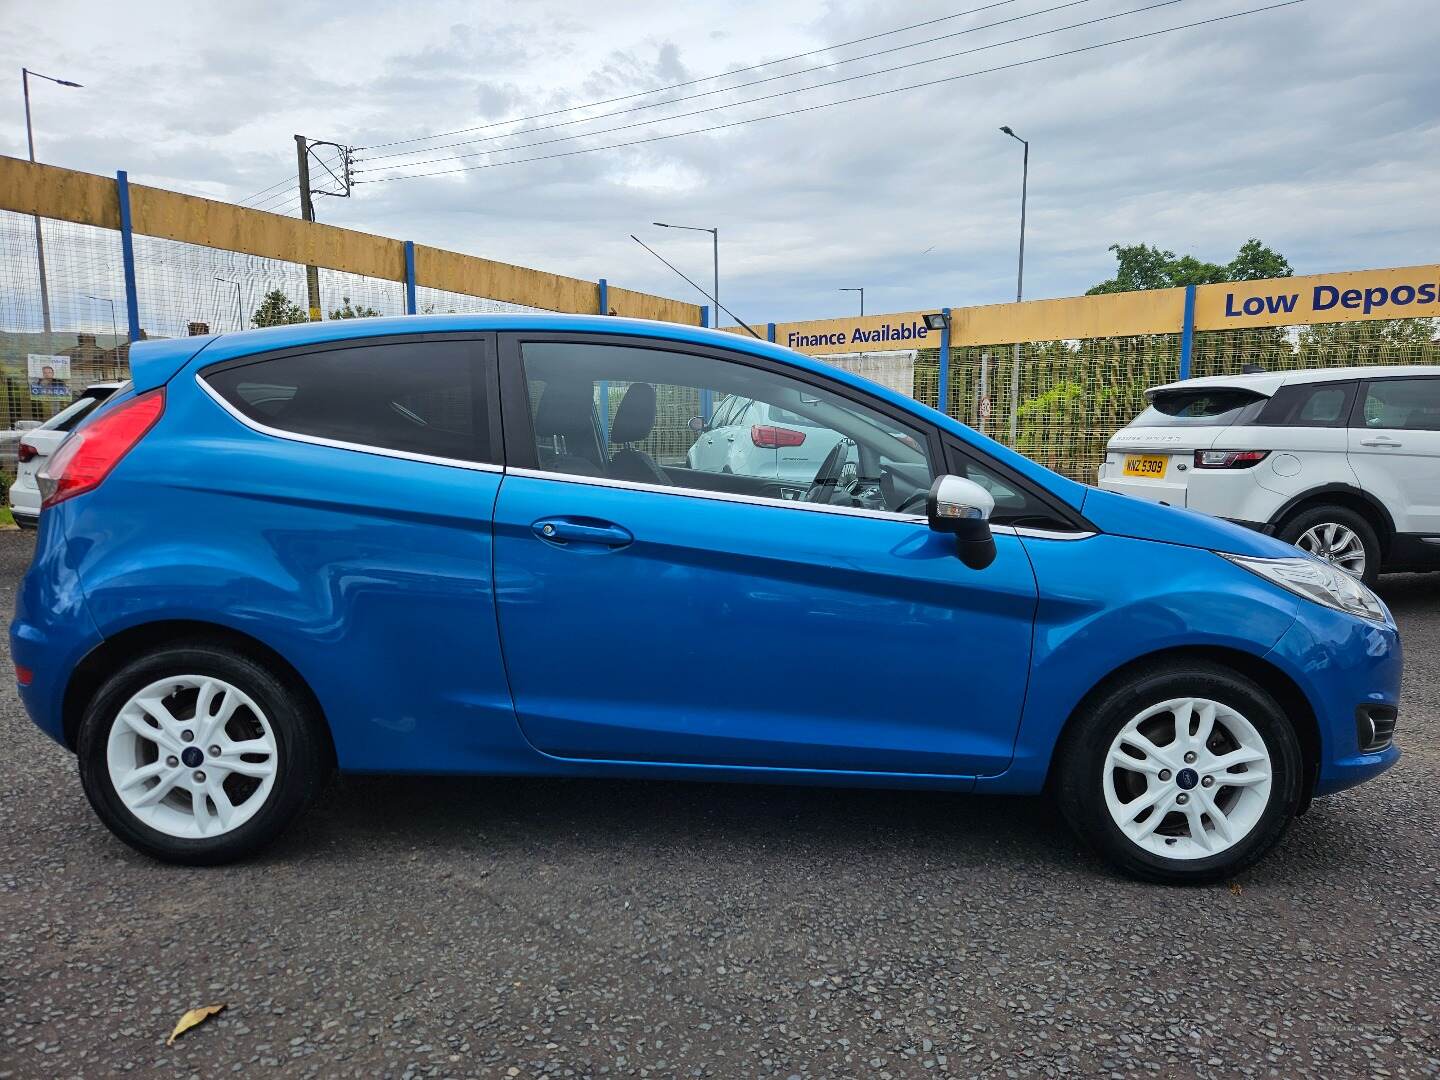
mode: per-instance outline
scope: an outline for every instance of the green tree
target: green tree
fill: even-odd
[[[1112,245],[1109,249],[1117,258],[1117,272],[1115,277],[1102,282],[1087,291],[1087,296],[1215,283],[1291,276],[1294,270],[1283,256],[1253,238],[1246,242],[1228,264],[1205,262],[1190,255],[1178,256],[1173,252],[1146,244]]]
[[[267,292],[252,315],[252,325],[258,328],[308,322],[309,318],[306,310],[286,297],[283,291],[277,288]]]
[[[381,314],[379,310],[362,304],[353,306],[350,297],[344,295],[341,307],[330,311],[329,318],[333,320],[373,317],[377,317]]]

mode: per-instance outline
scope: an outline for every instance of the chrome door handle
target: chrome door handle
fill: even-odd
[[[1384,437],[1361,440],[1361,445],[1371,447],[1381,447],[1396,448],[1402,445],[1400,442]]]
[[[543,519],[534,523],[531,529],[543,540],[562,545],[573,543],[597,545],[613,548],[623,547],[633,542],[634,537],[627,529],[611,523],[592,520],[583,521],[560,517],[551,519]]]

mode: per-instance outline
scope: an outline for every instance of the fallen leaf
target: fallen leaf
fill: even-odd
[[[1235,896],[1241,896],[1243,892],[1242,886],[1239,883],[1233,882],[1229,886],[1230,892]]]
[[[174,1029],[167,1040],[166,1045],[171,1046],[179,1036],[201,1023],[210,1017],[219,1013],[225,1009],[226,1005],[222,1003],[190,1009],[181,1016]]]

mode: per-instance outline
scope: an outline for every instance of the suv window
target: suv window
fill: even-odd
[[[924,430],[844,396],[780,373],[733,360],[648,346],[574,342],[525,342],[520,349],[537,465],[546,470],[665,486],[709,490],[921,515],[931,480],[930,440]],[[723,403],[716,416],[732,425],[728,432],[698,423],[704,390]],[[608,426],[599,424],[599,390],[605,386]],[[758,421],[736,432],[733,425],[750,423],[752,404],[767,407]]]
[[[1157,393],[1152,397],[1148,406],[1129,426],[1134,427],[1223,426],[1247,422],[1260,412],[1267,400],[1264,395],[1247,389],[1222,387],[1169,390]]]
[[[1357,384],[1353,382],[1318,382],[1282,386],[1264,407],[1254,422],[1261,426],[1343,427],[1348,420]]]
[[[1440,377],[1378,380],[1367,384],[1364,402],[1355,422],[1355,426],[1405,430],[1440,430]]]
[[[376,343],[279,356],[208,373],[205,380],[238,411],[259,423],[290,432],[352,444],[466,461],[492,461],[485,390],[477,375],[480,340],[458,339]]]

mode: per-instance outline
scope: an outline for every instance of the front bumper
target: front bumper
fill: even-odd
[[[1399,635],[1393,627],[1376,624],[1306,602],[1300,616],[1266,657],[1282,668],[1298,683],[1315,712],[1319,739],[1319,758],[1313,795],[1324,796],[1364,782],[1391,768],[1400,758],[1400,749],[1392,744],[1377,752],[1361,749],[1355,713],[1362,707],[1398,708],[1403,660]]]

